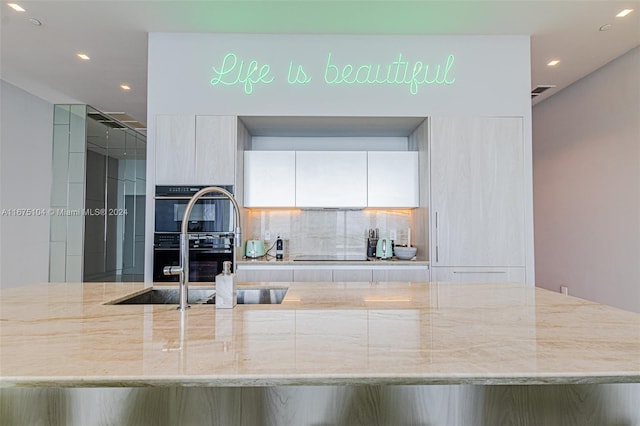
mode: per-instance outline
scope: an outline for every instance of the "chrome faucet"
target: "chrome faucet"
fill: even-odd
[[[187,304],[188,285],[189,277],[189,245],[188,224],[190,215],[193,207],[198,200],[204,195],[211,193],[219,193],[227,197],[231,202],[234,208],[235,218],[235,232],[233,232],[235,243],[232,256],[233,268],[235,272],[235,264],[236,252],[235,247],[242,247],[240,209],[236,200],[230,192],[222,188],[215,186],[210,186],[202,189],[193,195],[187,204],[182,221],[180,240],[180,260],[178,266],[165,266],[163,270],[164,275],[180,275],[179,310],[184,311],[190,307]]]

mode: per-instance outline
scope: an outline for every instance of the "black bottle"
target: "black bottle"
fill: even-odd
[[[278,260],[282,260],[284,251],[283,248],[283,242],[279,235],[276,241],[276,259]]]

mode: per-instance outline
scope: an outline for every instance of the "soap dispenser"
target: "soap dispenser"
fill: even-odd
[[[216,293],[215,300],[216,308],[234,308],[237,303],[237,292],[235,286],[235,274],[231,273],[231,261],[223,261],[223,269],[222,273],[217,275],[215,280],[216,282]]]

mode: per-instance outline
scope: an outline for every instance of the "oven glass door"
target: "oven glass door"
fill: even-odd
[[[214,282],[216,276],[222,272],[223,266],[223,261],[232,261],[232,253],[221,253],[205,249],[196,249],[192,248],[189,252],[189,282]],[[156,248],[154,251],[154,281],[159,282],[179,282],[179,276],[167,276],[162,273],[165,266],[175,266],[179,265],[179,249],[174,249]]]
[[[189,218],[188,232],[227,232],[231,231],[231,201],[222,199],[201,199],[194,205]],[[181,232],[182,220],[189,199],[156,199],[155,206],[155,232],[160,233],[177,233]]]

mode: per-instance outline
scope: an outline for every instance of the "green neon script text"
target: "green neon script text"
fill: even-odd
[[[446,63],[442,65],[438,64],[434,67],[419,61],[411,64],[399,54],[397,60],[384,64],[364,64],[357,67],[350,64],[336,65],[332,62],[332,54],[329,53],[325,68],[324,79],[327,84],[359,84],[363,85],[404,84],[409,85],[410,94],[416,95],[421,85],[445,84],[450,85],[454,83],[456,79],[449,76],[454,63],[455,57],[451,53],[447,58]]]
[[[210,81],[211,85],[222,85],[233,86],[239,84],[244,84],[244,90],[247,95],[253,93],[253,86],[258,83],[271,83],[274,78],[270,73],[271,71],[270,65],[266,64],[259,66],[257,61],[253,60],[245,67],[244,61],[238,59],[236,55],[232,53],[228,53],[223,59],[222,63],[219,69],[212,67],[215,75]]]

